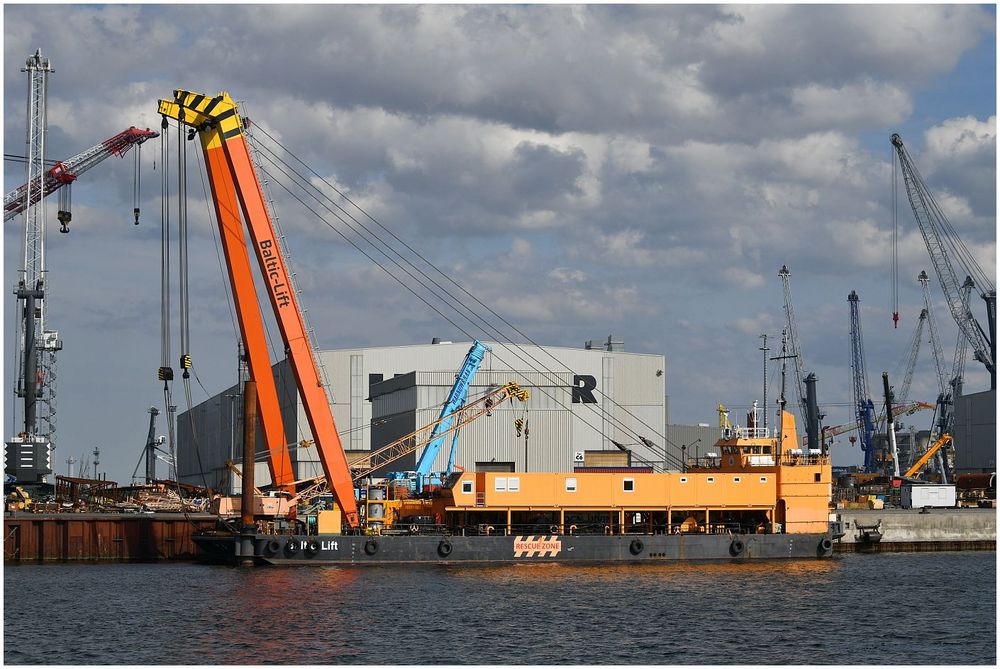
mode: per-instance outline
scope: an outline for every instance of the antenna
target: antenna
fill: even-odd
[[[763,395],[765,411],[764,412],[764,422],[763,426],[765,434],[767,429],[767,417],[768,413],[767,408],[767,364],[768,360],[767,353],[770,349],[767,346],[767,333],[762,333],[759,338],[763,339],[763,344],[759,349],[764,354],[763,369]]]

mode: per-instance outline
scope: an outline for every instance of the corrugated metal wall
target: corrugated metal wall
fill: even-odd
[[[514,381],[530,389],[528,470],[570,470],[574,452],[614,447],[601,436],[605,428],[615,440],[624,441],[641,457],[661,463],[663,454],[651,452],[627,434],[634,431],[654,441],[660,449],[664,422],[665,358],[659,355],[566,348],[503,345],[487,342],[494,350],[486,355],[470,391],[473,398],[491,386]],[[331,409],[345,449],[368,450],[372,443],[371,375],[380,375],[383,379],[418,371],[417,385],[386,400],[384,414],[417,410],[418,427],[436,418],[472,342],[464,342],[319,352],[329,376],[334,403]],[[236,426],[231,425],[229,400],[223,396],[237,392],[234,386],[194,408],[202,466],[198,467],[184,413],[178,417],[180,480],[200,484],[202,467],[207,477],[220,479],[224,460],[229,457],[232,427],[238,452],[242,431],[237,412]],[[465,428],[458,463],[471,471],[477,461],[516,461],[520,470],[524,465],[524,439],[514,436],[512,415],[504,415],[505,427],[501,427],[498,412],[491,417]],[[315,448],[297,448],[298,441],[312,438],[288,363],[283,360],[274,366],[286,432],[299,479],[321,474]],[[590,376],[595,382],[594,403],[573,402],[575,378]],[[599,408],[606,404],[614,417],[606,426]],[[438,461],[443,468],[448,443]],[[270,480],[265,467],[262,482]],[[542,371],[515,371],[534,368]]]

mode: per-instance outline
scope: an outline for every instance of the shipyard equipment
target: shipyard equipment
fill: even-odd
[[[875,465],[875,452],[874,435],[876,427],[874,408],[869,389],[859,314],[859,296],[853,290],[848,297],[850,308],[850,327],[852,354],[851,358],[853,397],[857,419],[860,446],[864,454],[864,472],[872,472]]]
[[[142,130],[134,126],[64,161],[58,162],[47,171],[34,173],[25,184],[7,193],[4,198],[4,221],[9,220],[43,198],[65,187],[67,189],[83,173],[99,164],[112,155],[122,158],[133,147],[138,147],[148,139],[158,137],[159,133],[148,129]],[[57,217],[61,225],[60,232],[69,233],[68,226],[71,220],[71,210],[60,207]],[[139,212],[136,207],[133,212],[137,223]]]
[[[47,286],[44,247],[45,200],[37,193],[43,178],[45,146],[48,73],[53,72],[49,60],[38,49],[34,55],[29,56],[22,71],[28,73],[27,157],[22,267],[15,292],[20,310],[16,340],[18,369],[15,394],[23,399],[23,430],[5,445],[5,472],[24,482],[42,482],[52,470],[51,458],[56,426],[55,386],[56,374],[56,352],[63,347],[57,332],[46,330],[45,298]]]
[[[461,428],[482,416],[488,415],[504,401],[516,399],[521,402],[526,402],[529,396],[528,391],[512,381],[462,406],[451,413],[440,417],[431,423],[386,445],[351,463],[352,478],[356,483],[372,476],[375,472],[423,447],[427,449],[433,440],[442,440],[450,434],[457,434]],[[326,479],[318,477],[295,482],[305,486],[292,500],[305,503],[330,491]],[[406,486],[405,479],[398,483],[402,486]],[[390,479],[389,484],[396,483]],[[441,426],[447,422],[446,428]]]
[[[801,417],[806,427],[810,424],[807,415],[807,403],[804,368],[794,312],[791,298],[790,281],[791,274],[784,264],[778,272],[782,282],[783,289],[788,351],[787,355],[792,358],[794,363],[795,383]]]
[[[908,479],[916,475],[927,462],[947,443],[951,442],[951,436],[946,434],[938,438],[918,460],[903,474],[901,478]]]
[[[386,478],[400,483],[419,493],[424,489],[425,485],[440,485],[442,480],[452,472],[459,433],[459,429],[451,430],[457,412],[465,405],[472,380],[479,368],[485,355],[491,349],[477,340],[473,344],[466,356],[431,433],[429,441],[417,460],[414,472],[388,472]],[[445,471],[432,474],[432,467],[444,441],[445,432],[453,431],[450,451]]]
[[[973,347],[974,357],[984,365],[991,375],[991,388],[996,388],[996,290],[988,276],[975,260],[972,254],[959,237],[939,206],[914,164],[899,135],[893,134],[890,140],[895,149],[910,204],[951,313],[961,332]],[[960,263],[966,274],[973,277],[987,306],[988,334],[973,315],[967,304],[963,304],[961,288],[953,263],[953,259]]]
[[[263,326],[240,217],[241,210],[246,222],[274,316],[277,322],[326,479],[350,526],[358,528],[359,520],[351,473],[334,421],[325,387],[321,382],[314,349],[307,332],[296,293],[244,136],[244,121],[228,92],[211,97],[178,89],[171,100],[159,100],[159,110],[165,127],[169,118],[194,130],[200,138],[238,317],[251,378],[257,385],[259,411],[270,458],[273,480],[280,487],[289,487],[294,477],[286,442]]]
[[[893,472],[893,476],[899,477],[900,472],[899,459],[895,431],[895,423],[891,408],[893,404],[893,394],[889,384],[887,372],[883,372],[882,376],[887,420],[886,425],[887,425],[886,434],[892,458]]]

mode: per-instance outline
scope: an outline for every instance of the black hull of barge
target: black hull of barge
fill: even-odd
[[[527,536],[451,536],[432,535],[400,536],[326,535],[299,536],[279,535],[252,535],[252,559],[257,564],[280,565],[365,565],[431,563],[454,564],[477,564],[553,562],[562,563],[631,563],[656,561],[783,559],[826,558],[833,554],[833,542],[829,534],[673,535],[567,536],[563,535]],[[209,562],[233,564],[246,559],[241,553],[242,539],[235,535],[197,535],[193,537],[202,559]]]

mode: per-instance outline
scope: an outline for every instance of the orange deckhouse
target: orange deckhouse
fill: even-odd
[[[714,456],[684,472],[660,473],[462,473],[433,503],[433,509],[444,524],[474,534],[516,534],[545,527],[551,534],[722,533],[823,533],[828,531],[831,473],[830,456],[815,452],[808,454],[790,447],[799,444],[793,414],[782,410],[780,431],[754,427],[756,410],[749,415],[751,427],[724,428]]]

